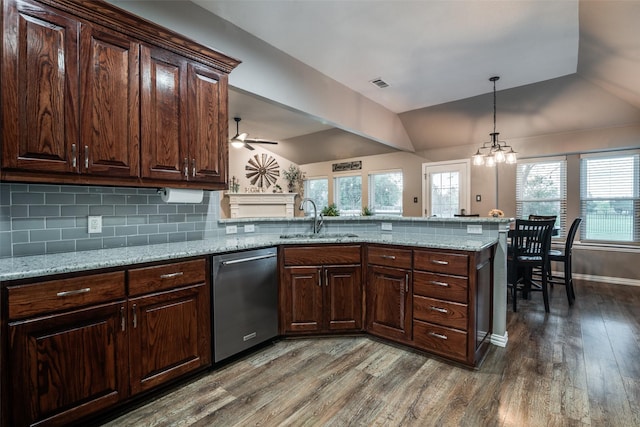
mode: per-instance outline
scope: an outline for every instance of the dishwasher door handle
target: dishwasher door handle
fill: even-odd
[[[225,266],[230,265],[259,260],[276,257],[278,255],[274,253],[273,254],[269,254],[251,257],[243,258],[227,261],[223,261],[222,260],[221,265]]]

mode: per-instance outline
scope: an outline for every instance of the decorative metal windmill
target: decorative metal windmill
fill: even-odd
[[[269,187],[276,182],[280,175],[279,166],[277,162],[274,158],[264,153],[260,155],[257,154],[250,158],[245,168],[247,172],[246,176],[250,181],[251,185],[256,185],[259,187]]]

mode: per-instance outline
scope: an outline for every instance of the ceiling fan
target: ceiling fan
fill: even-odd
[[[247,138],[249,133],[239,133],[239,123],[242,119],[239,117],[234,117],[236,124],[236,129],[237,131],[235,136],[231,138],[230,143],[235,148],[240,148],[244,147],[250,150],[256,150],[248,143],[250,142],[253,144],[270,144],[275,145],[279,142],[266,140]]]

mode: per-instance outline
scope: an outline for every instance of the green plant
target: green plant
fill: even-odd
[[[374,213],[373,212],[368,206],[366,206],[362,208],[362,212],[361,215],[364,216],[373,216]]]
[[[291,164],[288,169],[283,170],[283,175],[290,185],[298,185],[302,184],[305,176],[303,171],[295,164]]]
[[[333,203],[328,206],[326,206],[322,209],[321,214],[324,216],[340,216],[340,212],[335,203]]]

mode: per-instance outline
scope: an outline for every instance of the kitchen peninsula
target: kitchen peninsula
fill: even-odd
[[[76,413],[65,411],[70,420],[126,402],[137,393],[155,390],[159,385],[211,366],[211,330],[203,325],[210,325],[209,255],[275,246],[279,248],[281,336],[315,333],[287,329],[282,319],[287,319],[286,294],[292,281],[306,289],[320,290],[330,297],[334,271],[341,273],[336,282],[361,284],[352,295],[366,310],[350,328],[423,350],[469,366],[479,366],[490,343],[505,345],[506,293],[506,219],[480,218],[445,219],[385,217],[327,217],[322,230],[314,235],[310,230],[312,218],[251,218],[218,220],[217,236],[196,241],[4,259],[0,260],[0,278],[2,282],[3,336],[13,326],[11,349],[3,349],[2,355],[20,366],[21,373],[30,368],[13,356],[18,340],[28,340],[37,323],[29,320],[40,310],[48,310],[58,322],[74,323],[93,309],[95,316],[106,319],[104,334],[115,333],[115,354],[137,352],[149,358],[124,357],[114,372],[130,371],[130,378],[121,378],[115,383],[129,385],[93,401],[93,410],[84,414],[79,406]],[[154,312],[161,308],[168,315],[181,303],[195,317],[178,315],[175,322],[194,322],[194,335],[189,347],[193,353],[185,363],[147,366],[143,361],[158,363],[152,356],[156,340],[139,334],[138,329],[152,330]],[[53,307],[56,298],[25,301],[30,289],[55,287],[59,295],[69,290],[56,287],[77,282],[78,292],[91,288],[101,293],[94,297],[92,292],[71,295],[65,307]],[[398,291],[405,303],[399,310],[381,313],[373,299],[396,297],[389,289]],[[392,325],[393,315],[403,315],[407,326],[404,337],[397,335]],[[442,285],[458,291],[458,296],[440,297]],[[307,282],[296,273],[303,270],[317,275]],[[317,333],[344,333],[351,329],[331,330],[328,326]],[[128,336],[130,350],[121,349],[124,336]],[[242,234],[226,234],[228,225]],[[342,255],[348,270],[339,270]],[[173,270],[178,267],[184,274],[179,276]],[[109,390],[111,382],[99,385]],[[170,349],[179,357],[180,348]],[[354,279],[345,280],[345,271]],[[9,378],[3,377],[4,388]],[[24,413],[20,419],[30,419]],[[461,287],[465,292],[460,300]]]

